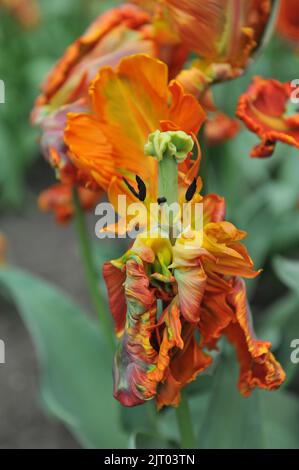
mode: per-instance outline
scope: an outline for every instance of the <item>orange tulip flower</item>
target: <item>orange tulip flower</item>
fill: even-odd
[[[63,184],[76,185],[82,185],[88,189],[99,191],[104,187],[107,191],[107,183],[114,174],[116,163],[111,159],[101,159],[101,169],[105,180],[95,181],[89,172],[88,176],[74,166],[68,155],[68,149],[64,141],[64,132],[66,125],[66,117],[69,112],[90,112],[90,102],[88,88],[102,66],[116,66],[122,58],[138,53],[146,53],[152,56],[158,56],[167,62],[170,68],[171,77],[181,68],[186,56],[183,48],[172,44],[168,45],[160,44],[156,39],[151,28],[150,16],[144,11],[135,6],[127,4],[117,8],[113,9],[97,18],[87,31],[70,46],[46,79],[42,87],[42,92],[36,102],[32,115],[33,124],[40,126],[42,131],[41,142],[42,151]],[[65,198],[65,188],[61,191],[60,200]],[[59,190],[56,185],[52,191],[57,195]]]
[[[236,0],[232,1],[220,0],[149,0],[145,4],[154,16],[157,30],[170,40],[182,42],[189,50],[198,54],[200,61],[198,65],[205,75],[215,81],[239,75],[246,67],[252,54],[261,46],[273,8],[273,2],[269,0]],[[134,0],[136,4],[144,5],[142,0]]]
[[[246,234],[224,220],[225,208],[223,199],[215,195],[209,195],[202,199],[204,206],[204,219],[203,234],[192,230],[187,235],[177,239],[173,246],[167,238],[155,238],[145,233],[139,235],[131,249],[121,258],[105,264],[103,271],[108,290],[109,298],[119,344],[115,357],[114,370],[114,395],[124,406],[135,406],[155,397],[159,409],[165,406],[179,406],[181,389],[192,381],[214,361],[208,351],[216,349],[219,340],[223,335],[234,345],[240,365],[239,391],[246,397],[257,387],[273,391],[280,386],[286,376],[270,350],[270,342],[257,340],[253,331],[251,317],[246,296],[246,287],[241,277],[252,278],[259,274],[253,270],[253,264],[242,242]],[[162,313],[158,313],[158,302],[164,307]],[[191,203],[199,199],[196,193]]]
[[[237,110],[237,116],[244,122],[248,129],[259,136],[262,142],[252,150],[251,157],[269,157],[274,153],[276,142],[282,142],[289,145],[294,146],[299,149],[299,114],[296,110],[295,103],[292,103],[292,95],[297,101],[297,92],[295,87],[290,83],[281,83],[273,79],[266,80],[260,77],[255,77],[246,93],[240,97]]]
[[[152,199],[156,199],[157,166],[155,161],[144,157],[144,146],[150,133],[159,128],[163,130],[174,129],[181,129],[190,134],[196,134],[204,121],[205,114],[195,97],[184,93],[182,87],[175,81],[169,82],[167,65],[160,61],[145,55],[135,55],[122,60],[116,70],[110,67],[102,68],[90,88],[91,112],[85,113],[69,114],[68,123],[65,133],[65,140],[70,152],[70,157],[76,167],[90,176],[108,195],[111,202],[117,206],[117,194],[126,194],[132,200],[132,195],[122,180],[123,177],[134,180],[136,174],[145,181],[151,182],[148,194]]]

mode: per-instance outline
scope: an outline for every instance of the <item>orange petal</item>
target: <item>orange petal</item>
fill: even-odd
[[[248,129],[258,135],[262,139],[262,144],[254,148],[251,154],[254,157],[267,157],[272,155],[275,148],[275,144],[279,141],[295,147],[299,149],[299,114],[295,113],[291,116],[287,116],[287,109],[293,90],[288,82],[284,84],[272,79],[266,80],[259,77],[255,77],[247,92],[241,96],[237,110],[237,116],[244,122]]]
[[[207,250],[214,258],[204,259],[204,269],[209,272],[211,271],[222,275],[231,276],[235,276],[237,275],[248,278],[255,278],[260,273],[253,270],[253,263],[245,247],[239,242],[245,238],[246,233],[237,229],[234,225],[228,222],[219,222],[217,223],[209,223],[204,228],[204,239],[203,248]]]
[[[110,310],[112,314],[114,320],[116,336],[120,336],[123,332],[125,327],[126,319],[126,304],[124,288],[123,284],[124,284],[126,276],[125,271],[116,267],[110,263],[104,263],[103,268],[103,277],[105,281],[107,287],[109,303]]]
[[[72,186],[65,184],[60,184],[58,183],[45,190],[39,195],[38,202],[39,208],[44,212],[53,212],[57,222],[63,224],[68,222],[73,218],[75,210],[73,204]],[[90,211],[96,204],[100,200],[102,193],[98,191],[93,191],[83,188],[79,188],[78,192],[81,208],[85,211]]]
[[[199,103],[194,97],[193,95],[185,93],[183,87],[176,81],[172,81],[169,86],[169,89],[172,95],[172,104],[170,112],[171,121],[175,123],[180,131],[182,130],[189,134],[194,134],[196,135],[199,131],[206,118],[206,114],[205,112]]]
[[[297,0],[280,0],[280,7],[278,19],[278,23],[277,27],[280,34],[287,39],[292,41],[296,44],[298,44],[299,38],[299,15],[298,4]]]
[[[257,387],[269,390],[275,390],[285,381],[285,374],[281,366],[275,359],[273,355],[270,351],[271,346],[271,342],[261,341],[256,339],[252,326],[250,313],[247,302],[245,283],[241,280],[237,280],[232,294],[229,299],[232,306],[235,310],[235,318],[230,326],[225,331],[229,341],[233,343],[236,349],[240,365],[240,372],[239,387],[240,391],[244,396],[248,396]]]
[[[182,314],[186,321],[196,324],[199,322],[200,316],[200,310],[201,302],[205,292],[207,277],[199,260],[199,266],[188,268],[176,268],[174,271],[174,276],[177,282],[180,308]]]
[[[108,12],[98,17],[85,33],[70,46],[46,79],[43,85],[41,96],[37,100],[36,105],[33,115],[33,120],[38,112],[40,107],[50,103],[54,104],[53,99],[56,101],[56,107],[59,101],[61,105],[79,98],[80,95],[87,94],[87,89],[96,72],[90,77],[90,70],[95,70],[94,65],[95,59],[104,59],[103,63],[99,64],[97,70],[100,65],[115,64],[114,54],[118,60],[129,52],[127,46],[132,43],[132,34],[126,41],[122,40],[121,44],[125,46],[123,54],[121,56],[120,39],[114,40],[113,35],[120,28],[130,31],[141,31],[149,22],[149,18],[148,14],[138,8],[131,5],[123,5]],[[131,53],[144,52],[152,52],[152,45],[144,42],[142,52],[139,47],[130,51]],[[139,39],[142,41],[142,34]],[[107,44],[104,43],[107,37]]]
[[[240,123],[236,119],[232,119],[228,116],[222,113],[217,113],[207,120],[204,130],[205,137],[207,141],[208,145],[212,146],[220,144],[232,139],[236,136],[240,129]]]
[[[204,220],[205,223],[214,222],[219,222],[224,221],[226,212],[226,207],[224,198],[221,197],[215,194],[210,194],[205,196],[203,200]]]
[[[156,393],[157,383],[147,375],[152,370],[157,359],[157,353],[151,343],[151,338],[156,319],[156,301],[153,291],[150,287],[149,280],[142,262],[138,257],[132,256],[127,261],[125,267],[126,273],[126,277],[124,285],[125,291],[125,296],[127,307],[125,328],[121,337],[115,357],[114,372],[114,396],[118,400],[125,406],[134,406],[142,403],[146,400],[151,399]]]
[[[96,119],[90,115],[82,113],[83,114],[69,114],[67,127],[65,131],[65,141],[70,151],[70,155],[72,160],[76,166],[84,170],[88,170],[100,186],[106,191],[115,172],[115,162],[113,158],[113,150],[105,135],[101,130]]]
[[[203,352],[193,336],[189,342],[187,347],[176,355],[171,362],[170,368],[165,381],[159,389],[157,396],[157,406],[159,410],[165,406],[178,406],[180,402],[180,395],[181,389],[189,383],[195,380],[197,376],[207,368],[212,363],[212,358]]]

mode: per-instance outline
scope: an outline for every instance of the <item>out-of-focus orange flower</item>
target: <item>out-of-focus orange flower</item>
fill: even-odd
[[[220,144],[234,138],[240,130],[240,123],[235,119],[233,119],[226,115],[220,112],[216,112],[215,115],[207,119],[205,126],[204,133],[208,144],[212,146],[215,145]]]
[[[119,8],[114,9],[97,18],[87,31],[68,48],[63,56],[47,77],[42,87],[42,93],[38,98],[32,113],[32,122],[41,127],[41,149],[46,159],[54,169],[58,178],[62,183],[64,188],[61,195],[56,191],[51,190],[41,196],[42,206],[53,210],[59,219],[67,220],[71,214],[69,196],[74,185],[95,191],[95,197],[101,193],[101,186],[88,174],[74,166],[68,155],[68,149],[64,141],[64,131],[66,126],[67,114],[89,110],[89,102],[88,89],[92,80],[96,75],[100,67],[107,65],[116,65],[122,57],[139,52],[145,52],[155,56],[155,45],[148,32],[149,16],[138,8],[131,5],[125,5]],[[113,161],[103,159],[101,163],[104,174],[112,176]],[[66,205],[64,209],[61,201],[65,201]],[[66,185],[70,186],[66,190]]]
[[[198,65],[202,70],[213,64],[212,68],[204,74],[218,81],[220,76],[230,78],[241,73],[247,65],[251,56],[261,44],[273,8],[271,0],[236,0],[232,1],[220,0],[153,0],[145,3],[153,15],[157,30],[169,39],[181,41],[191,51],[197,53],[201,61]],[[223,64],[227,65],[227,71],[223,75]],[[140,0],[134,2],[141,5],[145,2]]]
[[[149,16],[142,10],[131,5],[126,5],[111,10],[97,18],[83,35],[73,43],[69,47],[50,73],[42,86],[42,93],[38,98],[33,113],[33,122],[39,122],[45,116],[61,107],[75,102],[81,98],[88,99],[88,88],[100,68],[107,65],[116,66],[122,57],[136,53],[142,52],[155,55],[155,45],[151,39],[148,29],[149,23]]]
[[[7,9],[21,24],[24,28],[30,28],[35,26],[39,23],[40,19],[40,12],[38,4],[36,0],[0,0],[0,10],[2,6]]]
[[[1,232],[0,235],[0,266],[5,264],[6,260],[7,242],[6,238]]]
[[[142,54],[140,54],[123,59],[115,70],[110,67],[102,68],[90,89],[91,107],[91,113],[70,114],[68,118],[68,125],[65,134],[65,141],[70,151],[71,158],[76,167],[89,174],[108,195],[111,202],[117,206],[117,197],[118,193],[127,194],[130,200],[133,196],[122,180],[123,175],[129,179],[138,175],[145,181],[150,181],[148,196],[156,198],[157,167],[154,159],[144,158],[144,146],[150,133],[157,129],[166,130],[172,130],[183,129],[187,134],[197,133],[205,118],[205,114],[198,102],[192,95],[184,94],[183,89],[176,81],[169,82],[167,65],[158,60]]]
[[[75,208],[74,210],[72,189],[71,185],[58,183],[58,184],[52,186],[40,194],[38,201],[39,208],[45,212],[53,212],[57,222],[62,224],[66,223],[74,217]],[[102,192],[89,190],[79,186],[78,191],[79,200],[82,209],[87,211],[92,209],[99,200]]]
[[[280,8],[279,12],[277,28],[279,33],[285,38],[293,42],[298,46],[299,42],[299,15],[298,0],[280,0]]]
[[[32,113],[32,122],[42,128],[42,149],[47,159],[53,164],[52,157],[55,153],[54,166],[59,173],[65,166],[69,167],[70,163],[63,137],[67,113],[89,110],[88,87],[102,66],[111,65],[116,65],[122,57],[139,52],[143,52],[155,55],[155,44],[149,39],[148,30],[149,18],[146,13],[134,6],[125,5],[119,8],[112,10],[97,18],[87,31],[69,47],[63,56],[47,77],[42,87],[42,93],[38,98]]]
[[[204,211],[204,225],[202,234],[193,230],[177,239],[173,246],[167,238],[161,238],[145,233],[139,235],[131,249],[121,258],[104,265],[104,277],[106,282],[119,345],[115,358],[114,371],[114,395],[124,406],[134,406],[155,397],[159,408],[179,405],[181,389],[195,378],[213,362],[209,351],[216,348],[218,341],[224,334],[235,347],[240,364],[239,390],[244,396],[248,396],[256,387],[273,391],[280,386],[286,375],[270,351],[271,343],[257,340],[253,330],[244,281],[240,277],[253,278],[259,274],[253,270],[253,264],[242,241],[247,235],[225,220],[225,208],[223,199],[215,195],[203,197]],[[163,313],[158,313],[158,302],[163,303]],[[194,195],[193,203],[198,200],[198,195]]]
[[[263,142],[253,149],[251,155],[253,157],[268,157],[272,155],[275,149],[276,142],[282,142],[295,147],[299,148],[299,114],[291,100],[292,95],[296,90],[292,87],[291,83],[281,83],[273,79],[266,80],[260,77],[255,77],[247,92],[243,94],[239,100],[237,111],[237,115],[251,131],[258,135]]]
[[[128,4],[113,9],[98,18],[84,34],[70,46],[46,79],[42,87],[42,93],[38,98],[32,113],[32,120],[34,124],[40,126],[42,131],[41,142],[41,148],[46,158],[56,171],[58,178],[64,183],[68,182],[72,185],[80,184],[90,189],[98,189],[104,187],[107,191],[107,182],[114,174],[116,163],[113,158],[101,158],[101,172],[105,179],[94,181],[89,171],[89,177],[83,172],[75,167],[69,157],[68,150],[63,137],[66,124],[66,117],[69,112],[90,112],[90,100],[88,94],[88,88],[100,69],[105,66],[116,66],[122,58],[139,53],[145,53],[151,56],[158,56],[167,62],[172,76],[180,69],[186,58],[186,54],[183,47],[170,44],[161,44],[157,41],[152,29],[149,14],[135,6]]]

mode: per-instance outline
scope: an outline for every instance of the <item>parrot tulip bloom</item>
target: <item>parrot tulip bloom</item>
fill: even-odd
[[[245,285],[241,277],[252,278],[259,274],[253,270],[253,264],[242,242],[246,234],[224,220],[225,208],[223,200],[214,194],[202,198],[204,209],[204,220],[203,235],[193,230],[177,239],[173,246],[167,238],[150,237],[148,233],[140,234],[130,250],[121,258],[104,265],[103,271],[108,290],[111,310],[119,343],[115,358],[114,371],[114,396],[125,406],[137,405],[155,397],[159,409],[166,405],[178,406],[181,389],[195,378],[214,361],[208,351],[217,348],[217,342],[224,335],[235,346],[240,366],[239,390],[244,396],[248,396],[256,387],[269,390],[278,388],[286,376],[270,351],[271,343],[257,340],[252,329],[250,313],[247,302]],[[159,314],[159,303],[164,306]]]
[[[237,110],[237,116],[243,121],[250,131],[254,132],[262,140],[261,144],[255,147],[252,151],[251,156],[261,158],[271,156],[275,149],[276,142],[282,142],[295,147],[299,149],[299,113],[295,111],[295,107],[291,100],[292,95],[296,90],[291,85],[291,83],[281,83],[273,79],[266,80],[260,77],[255,77],[247,92],[240,97]]]
[[[138,54],[122,60],[116,69],[110,67],[102,68],[90,88],[91,112],[85,113],[69,114],[68,123],[65,133],[65,141],[69,149],[72,161],[76,167],[89,175],[103,190],[107,192],[111,202],[117,207],[117,194],[126,194],[132,201],[132,195],[123,181],[124,176],[129,179],[137,175],[145,181],[151,181],[149,196],[156,194],[157,166],[155,161],[144,157],[144,146],[149,134],[157,129],[168,130],[182,129],[189,134],[197,134],[205,118],[205,114],[195,97],[184,93],[183,88],[175,81],[169,81],[167,64],[143,54]],[[183,162],[182,167],[187,166]]]
[[[86,112],[90,109],[88,89],[99,68],[106,65],[116,65],[122,57],[139,52],[145,52],[155,56],[155,44],[149,37],[148,29],[149,17],[145,12],[131,5],[125,5],[108,12],[96,19],[87,32],[71,45],[46,79],[42,87],[42,93],[37,100],[32,115],[32,122],[41,128],[41,149],[46,159],[54,169],[57,177],[62,183],[63,187],[51,189],[45,194],[41,195],[40,201],[41,207],[53,210],[58,220],[67,220],[71,214],[69,197],[66,197],[66,193],[71,194],[72,186],[84,187],[88,190],[95,190],[94,203],[98,200],[97,196],[102,193],[102,187],[89,175],[74,166],[69,156],[68,149],[64,141],[64,132],[67,122],[67,113]],[[102,161],[103,172],[108,178],[112,176],[114,166],[111,160]],[[90,208],[90,204],[83,203],[83,207]],[[66,204],[64,209],[62,205],[63,200]]]
[[[40,126],[42,130],[41,146],[46,158],[54,167],[60,178],[60,172],[65,170],[69,175],[72,164],[68,156],[68,150],[65,145],[63,136],[66,125],[67,113],[72,112],[87,111],[89,107],[89,100],[88,91],[90,84],[102,66],[117,64],[121,58],[134,53],[143,52],[155,55],[155,45],[148,37],[147,27],[150,19],[147,14],[135,6],[125,5],[119,8],[110,11],[96,19],[87,32],[71,45],[46,79],[42,87],[42,93],[37,100],[32,115],[33,123]],[[74,170],[74,185],[78,182]],[[54,163],[52,158],[55,153]]]
[[[64,140],[64,132],[67,122],[67,113],[92,112],[88,90],[92,81],[102,67],[109,66],[115,67],[125,57],[140,53],[145,53],[153,57],[158,56],[167,62],[170,68],[170,76],[174,75],[181,67],[185,60],[184,48],[173,44],[166,45],[158,43],[151,29],[150,16],[144,11],[135,6],[127,4],[110,11],[96,19],[87,32],[71,45],[46,79],[42,87],[42,92],[36,101],[32,114],[32,122],[40,127],[42,131],[41,140],[41,147],[44,155],[56,172],[57,176],[63,184],[82,185],[88,189],[107,190],[107,184],[115,174],[115,167],[124,162],[114,161],[114,157],[110,155],[107,147],[109,158],[98,159],[96,163],[100,163],[102,177],[95,181],[90,172],[88,176],[75,166],[69,156],[69,150]]]
[[[200,59],[199,68],[207,71],[204,73],[215,81],[225,78],[230,78],[237,76],[246,68],[252,55],[262,44],[263,38],[274,7],[272,0],[236,0],[232,1],[216,0],[154,0],[146,2],[146,5],[153,15],[158,31],[165,36],[181,42],[191,51],[197,54]],[[142,0],[134,0],[136,4],[144,5]],[[224,75],[223,66],[227,67]],[[207,70],[208,65],[213,67]]]
[[[281,0],[279,13],[278,20],[278,26],[277,24],[278,31],[281,35],[283,37],[293,42],[297,47],[299,42],[299,13],[298,4],[297,0]]]

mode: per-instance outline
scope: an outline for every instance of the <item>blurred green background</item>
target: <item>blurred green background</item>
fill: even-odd
[[[138,447],[176,446],[177,434],[172,410],[166,411],[158,420],[151,404],[132,410],[121,410],[111,397],[111,359],[90,317],[82,314],[72,315],[68,299],[48,286],[49,281],[74,298],[82,310],[91,311],[72,225],[65,228],[57,227],[51,215],[40,214],[36,206],[37,193],[55,181],[53,173],[39,154],[37,131],[29,126],[29,115],[41,81],[68,44],[78,37],[97,14],[120,2],[91,0],[40,0],[41,16],[39,25],[25,30],[17,20],[1,9],[0,14],[0,79],[4,80],[6,88],[6,103],[0,106],[0,229],[8,238],[10,263],[33,273],[34,279],[19,272],[0,280],[8,287],[0,292],[0,335],[6,345],[6,365],[0,365],[0,448],[31,447],[77,447],[81,445],[118,448],[127,444]],[[215,373],[205,375],[188,388],[197,429],[199,447],[238,447],[299,448],[299,365],[291,362],[291,341],[299,337],[299,151],[279,144],[274,156],[268,160],[249,159],[250,150],[258,139],[243,128],[237,138],[221,146],[206,149],[206,169],[205,190],[225,196],[228,209],[228,219],[248,232],[247,244],[257,268],[263,268],[262,276],[248,284],[256,330],[261,337],[272,341],[275,353],[287,372],[287,381],[281,391],[272,394],[256,392],[250,399],[243,400],[236,391],[236,372],[230,349],[225,347],[221,358],[216,364]],[[215,87],[215,100],[220,109],[233,117],[238,98],[246,89],[254,74],[286,81],[298,78],[299,58],[291,47],[276,35],[243,78]],[[99,268],[103,261],[116,256],[123,248],[117,243],[94,241],[96,258]],[[38,367],[32,341],[26,330],[31,332],[44,369],[41,400],[37,390]],[[91,214],[88,219],[91,235],[96,219]],[[78,439],[74,439],[56,417],[61,419]],[[39,405],[40,400],[49,414],[44,414]],[[27,329],[23,325],[17,311],[21,313]]]

